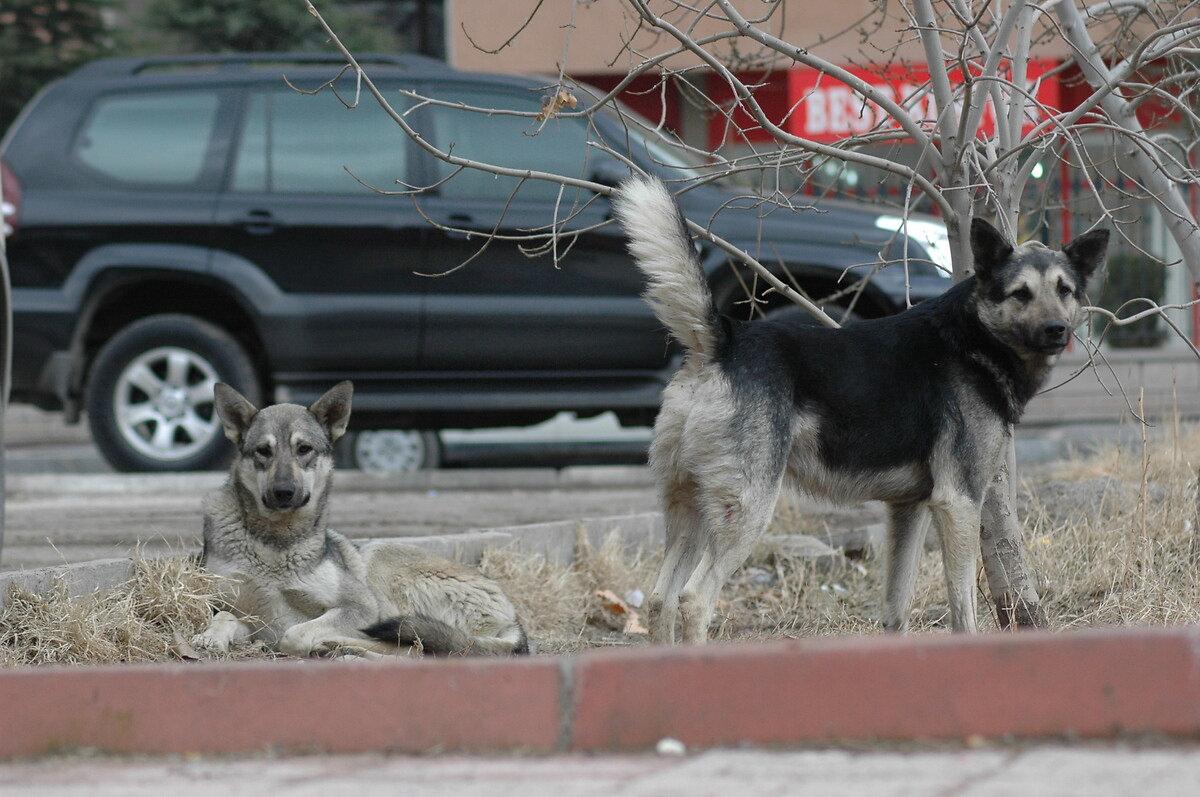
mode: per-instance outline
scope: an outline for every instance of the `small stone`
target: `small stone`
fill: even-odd
[[[644,594],[642,590],[638,589],[633,589],[624,594],[624,598],[625,602],[634,608],[640,608],[644,601]]]
[[[659,740],[656,746],[656,753],[663,756],[682,756],[686,754],[686,747],[683,742],[677,739],[668,737]]]

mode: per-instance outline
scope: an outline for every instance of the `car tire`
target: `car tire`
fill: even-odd
[[[349,432],[338,442],[335,460],[339,467],[352,468],[376,474],[392,474],[437,469],[442,464],[443,449],[438,432],[427,431],[384,429],[355,431]]]
[[[84,397],[92,438],[105,458],[116,470],[130,472],[160,472],[215,469],[228,461],[233,449],[222,431],[212,398],[212,384],[219,380],[231,385],[259,407],[263,390],[252,362],[240,344],[227,331],[198,318],[180,314],[162,314],[141,319],[120,330],[100,349],[92,363]]]

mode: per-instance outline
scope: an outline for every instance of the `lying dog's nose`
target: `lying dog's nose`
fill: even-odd
[[[273,499],[277,506],[283,507],[289,505],[296,495],[296,486],[289,484],[272,485],[271,494]]]
[[[1068,327],[1065,323],[1058,321],[1053,321],[1045,324],[1043,328],[1043,333],[1045,338],[1048,343],[1066,343],[1068,332]]]

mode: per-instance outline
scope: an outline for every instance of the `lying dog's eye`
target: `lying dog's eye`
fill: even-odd
[[[256,454],[263,457],[269,457],[271,454],[271,449],[269,445],[264,444],[259,446],[255,451]]]
[[[302,443],[297,446],[296,450],[299,455],[303,456],[313,452],[313,447],[305,443]]]
[[[1073,292],[1071,288],[1064,284],[1060,284],[1059,289],[1059,293],[1060,297],[1065,298],[1071,295]]]
[[[1022,302],[1032,301],[1033,295],[1030,289],[1026,287],[1021,287],[1012,293],[1011,297],[1015,298]]]

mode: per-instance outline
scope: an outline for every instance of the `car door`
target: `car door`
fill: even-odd
[[[397,190],[397,181],[409,180],[410,144],[404,132],[370,99],[348,109],[329,91],[310,96],[273,83],[246,92],[243,119],[226,190],[218,205],[217,218],[230,229],[222,248],[260,268],[283,294],[264,333],[274,339],[275,371],[284,373],[281,381],[305,381],[305,375],[353,374],[362,387],[417,366],[420,347],[422,279],[413,273],[422,270],[421,241],[424,224],[407,199],[378,193]]]
[[[563,189],[550,182],[501,177],[473,169],[462,170],[422,152],[427,183],[437,186],[419,199],[424,212],[440,226],[428,228],[427,267],[433,275],[426,286],[423,369],[434,371],[493,372],[580,371],[654,369],[665,364],[666,348],[653,318],[639,296],[643,281],[628,254],[618,225],[599,226],[611,217],[609,200],[578,189]],[[591,178],[604,156],[589,152],[587,123],[577,118],[555,118],[543,124],[529,117],[477,113],[453,107],[426,104],[409,115],[439,149],[486,163]],[[541,105],[536,95],[504,85],[475,86],[448,82],[426,86],[427,93],[437,99],[479,107],[536,112]],[[565,233],[553,247],[529,236],[556,223]]]

